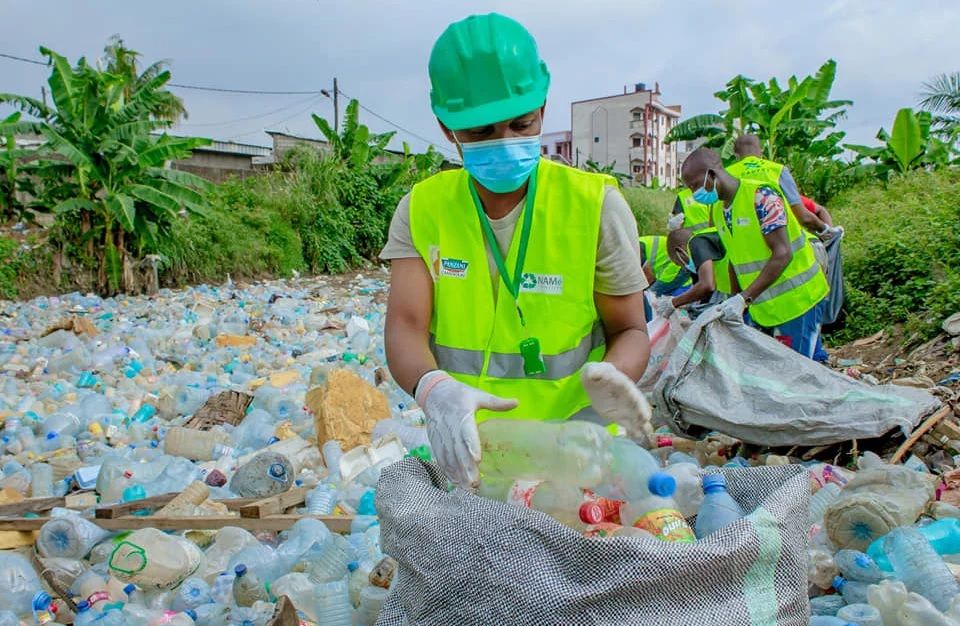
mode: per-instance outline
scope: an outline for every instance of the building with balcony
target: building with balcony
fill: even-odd
[[[679,164],[676,144],[664,144],[665,135],[680,121],[681,105],[665,105],[661,102],[659,84],[655,83],[653,89],[648,89],[644,83],[638,83],[622,94],[575,102],[571,106],[572,163],[581,168],[588,159],[602,166],[613,164],[615,171],[625,174],[637,185],[677,187],[679,178]]]
[[[558,131],[560,132],[543,133],[541,137],[541,154],[545,157],[562,163],[568,165],[573,165],[572,154],[572,135],[571,131]]]

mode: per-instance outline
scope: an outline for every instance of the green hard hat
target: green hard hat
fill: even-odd
[[[541,60],[534,37],[518,22],[501,14],[492,13],[485,15],[474,15],[448,26],[435,43],[429,60],[429,73],[432,87],[430,96],[432,109],[439,120],[449,129],[458,130],[496,123],[523,115],[541,107],[545,102],[550,80],[546,64]]]

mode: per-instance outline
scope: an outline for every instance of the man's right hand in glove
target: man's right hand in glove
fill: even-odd
[[[417,384],[415,400],[425,413],[427,432],[433,453],[440,467],[454,483],[463,488],[475,488],[479,486],[479,475],[478,464],[481,458],[481,448],[475,416],[477,410],[508,411],[518,406],[518,400],[501,398],[479,390],[456,380],[442,370],[433,370],[423,375]]]

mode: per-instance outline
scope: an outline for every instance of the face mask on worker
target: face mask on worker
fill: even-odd
[[[517,190],[525,183],[536,169],[541,155],[541,140],[539,135],[528,137],[515,137],[465,143],[457,142],[461,149],[464,169],[482,186],[494,193],[509,193]]]
[[[705,188],[707,180],[711,171],[709,170],[705,173],[703,185],[692,194],[693,199],[697,202],[704,205],[712,205],[719,201],[719,198],[716,181],[714,181],[714,188],[708,192]]]
[[[693,262],[693,261],[685,251],[683,251],[683,256],[681,256],[681,251],[678,247],[676,250],[676,255],[678,259],[682,259],[684,255],[688,259],[683,263],[683,267],[693,274],[697,274],[697,269]]]

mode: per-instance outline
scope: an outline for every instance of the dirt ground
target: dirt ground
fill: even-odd
[[[836,369],[856,376],[858,372],[871,375],[881,383],[898,381],[905,382],[909,379],[915,379],[916,386],[928,387],[945,380],[952,374],[960,372],[960,338],[951,338],[943,333],[931,341],[920,344],[905,336],[901,327],[896,327],[873,336],[860,339],[835,349],[828,350],[831,356],[831,365]],[[960,389],[958,382],[954,381],[949,386],[955,389]]]

